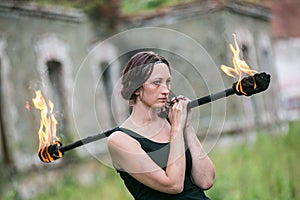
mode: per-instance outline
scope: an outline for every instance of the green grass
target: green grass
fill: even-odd
[[[210,156],[215,165],[216,173],[215,186],[205,193],[213,200],[251,200],[256,200],[283,199],[287,200],[300,199],[300,170],[298,169],[300,165],[300,160],[298,154],[300,151],[300,145],[298,144],[300,140],[300,123],[292,123],[289,134],[273,136],[262,133],[258,134],[257,141],[252,146],[237,145],[223,149],[214,149]],[[113,170],[107,167],[101,167],[101,173],[94,175],[96,182],[90,186],[82,186],[67,173],[57,185],[51,186],[49,191],[36,198],[45,200],[50,199],[71,199],[75,200],[88,199],[107,199],[121,200],[132,199],[123,184],[117,173]]]
[[[220,199],[224,200],[228,199],[233,200],[250,200],[257,199],[261,200],[300,199],[300,172],[298,169],[300,165],[300,160],[298,154],[300,151],[300,145],[298,144],[300,139],[300,123],[291,123],[289,135],[273,136],[260,133],[255,144],[249,148],[242,145],[232,147],[225,151],[217,150],[212,152],[211,156],[216,168],[216,179],[214,187],[206,193],[213,199],[216,200]]]
[[[59,179],[56,184],[51,186],[47,192],[40,195],[35,199],[40,200],[64,200],[68,199],[77,200],[87,200],[85,199],[94,200],[99,200],[97,199],[106,200],[118,200],[116,199],[128,200],[132,199],[130,194],[127,191],[118,175],[115,170],[107,167],[100,167],[99,171],[96,171],[93,177],[95,183],[87,185],[79,183],[72,173],[66,172],[64,176]]]

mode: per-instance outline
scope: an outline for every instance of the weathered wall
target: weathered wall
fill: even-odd
[[[300,115],[300,89],[299,87],[300,83],[299,79],[300,73],[300,62],[299,58],[300,48],[300,39],[296,37],[295,38],[283,39],[277,40],[274,44],[274,51],[276,56],[275,58],[276,64],[276,68],[278,73],[279,81],[279,90],[281,95],[280,98],[282,105],[282,112],[283,114],[282,118],[287,118],[291,120],[295,120],[299,119]]]
[[[73,119],[74,110],[80,107],[80,111],[81,122],[86,123],[90,122],[88,116],[92,113],[87,108],[91,107],[91,102],[85,102],[84,91],[80,100],[72,98],[72,94],[75,86],[81,90],[86,91],[93,88],[98,80],[92,79],[92,76],[88,76],[85,83],[76,84],[76,79],[81,68],[87,67],[92,74],[92,64],[82,67],[81,65],[86,58],[90,49],[95,41],[94,34],[88,20],[81,11],[48,9],[41,13],[33,7],[20,8],[20,10],[12,10],[3,4],[0,20],[1,62],[1,76],[3,118],[9,151],[13,161],[17,168],[28,168],[34,163],[41,164],[36,155],[38,145],[37,134],[39,126],[39,111],[35,110],[31,102],[35,89],[41,89],[46,97],[55,102],[58,94],[53,94],[47,64],[48,61],[54,60],[60,62],[61,68],[60,75],[62,80],[61,87],[63,104],[61,109],[55,109],[55,115],[59,123],[58,128],[63,124],[68,124],[64,129],[59,129],[58,135],[61,139],[66,141],[69,136],[73,140],[102,130],[90,123],[89,128],[84,131],[79,133]],[[97,106],[96,112],[101,112],[100,121],[106,121],[103,126],[104,129],[111,127],[106,104],[106,100],[104,96],[99,96],[99,102],[105,102]],[[32,107],[28,110],[24,107],[27,103]],[[36,11],[37,16],[33,16],[32,11]]]
[[[300,28],[298,20],[300,16],[300,6],[299,1],[295,0],[290,0],[288,1],[275,1],[272,7],[273,19],[271,22],[272,32],[272,36],[274,43],[275,60],[276,68],[278,72],[279,83],[281,96],[281,101],[283,108],[282,113],[285,114],[281,117],[286,118],[292,120],[298,120],[300,116],[300,92],[299,88],[300,64],[299,54],[300,50]]]

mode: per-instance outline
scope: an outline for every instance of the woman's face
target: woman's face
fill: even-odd
[[[152,73],[148,79],[143,85],[142,89],[138,92],[140,92],[141,101],[150,107],[164,107],[169,95],[171,87],[170,82],[171,84],[171,77],[168,66],[167,65],[163,63],[158,63],[160,64],[155,64]]]

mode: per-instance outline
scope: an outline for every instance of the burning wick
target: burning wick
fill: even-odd
[[[57,122],[53,114],[54,106],[54,105],[50,100],[46,101],[42,94],[43,93],[39,90],[35,92],[36,96],[36,97],[32,99],[33,104],[36,109],[40,110],[40,117],[41,115],[40,123],[40,127],[38,132],[39,140],[39,145],[38,154],[40,159],[44,162],[52,162],[57,159],[62,157],[63,153],[58,150],[61,145],[60,139],[56,136],[56,128]],[[55,154],[51,153],[55,151]]]
[[[255,70],[251,70],[247,63],[243,60],[240,57],[240,51],[239,47],[237,43],[236,36],[237,35],[233,34],[234,39],[235,47],[231,44],[229,44],[229,47],[233,55],[232,60],[232,61],[234,68],[229,67],[225,65],[221,65],[221,70],[227,75],[236,78],[237,78],[238,75],[238,81],[235,85],[235,89],[239,95],[244,95],[249,96],[249,95],[244,89],[242,83],[242,79],[243,73],[250,75],[252,78],[256,72]],[[256,81],[257,80],[253,79],[253,89],[256,89],[257,85],[256,86]]]

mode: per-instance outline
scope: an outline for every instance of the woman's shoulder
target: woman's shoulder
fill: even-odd
[[[140,143],[138,141],[131,137],[127,134],[120,128],[121,129],[114,132],[108,137],[108,141],[107,142],[109,146],[113,145],[114,147],[118,146],[119,147],[125,147],[131,144],[138,144],[139,147],[140,145]]]

